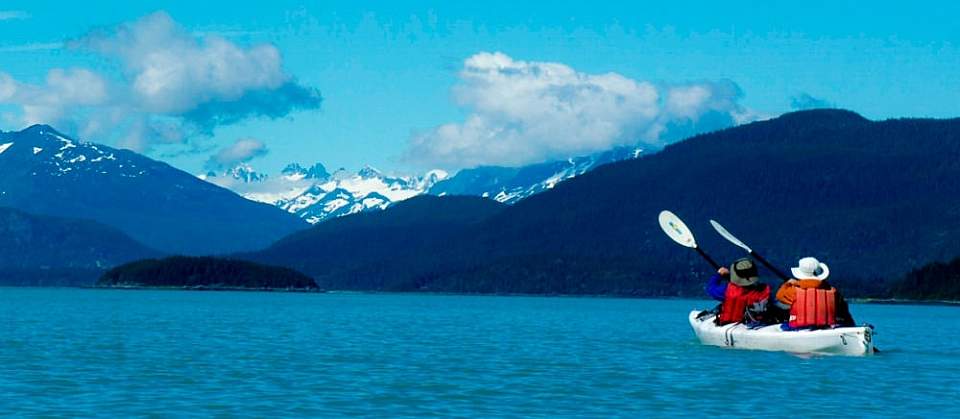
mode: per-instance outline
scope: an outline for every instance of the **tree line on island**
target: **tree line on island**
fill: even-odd
[[[223,258],[174,256],[169,258],[140,260],[116,267],[103,274],[97,282],[97,286],[104,287],[188,288],[211,289],[258,289],[281,290],[318,290],[317,285],[314,280],[303,274],[288,268],[264,265],[251,262]]]

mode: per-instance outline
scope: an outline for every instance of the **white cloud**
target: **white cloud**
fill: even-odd
[[[232,167],[240,163],[245,163],[255,158],[267,154],[268,150],[264,142],[253,138],[242,138],[237,140],[232,144],[221,149],[216,154],[212,155],[206,165],[208,169],[213,170]]]
[[[0,72],[0,103],[4,103],[10,101],[16,93],[18,89],[18,84],[12,77],[5,73]]]
[[[445,124],[412,136],[406,155],[408,161],[425,165],[458,168],[482,165],[518,165],[585,154],[620,145],[639,143],[656,148],[687,133],[724,127],[740,122],[749,112],[737,103],[742,94],[737,86],[729,81],[664,84],[634,80],[616,73],[586,74],[560,63],[520,61],[501,53],[480,53],[466,59],[459,74],[460,82],[452,90],[457,104],[469,112],[464,121]]]
[[[0,102],[19,105],[19,118],[23,124],[48,123],[82,135],[110,135],[123,146],[142,152],[155,144],[175,143],[199,136],[211,136],[217,127],[256,117],[280,118],[299,110],[318,109],[322,99],[317,89],[302,85],[283,69],[282,58],[276,47],[268,44],[242,46],[216,35],[196,36],[178,24],[165,12],[157,12],[112,28],[98,30],[66,44],[69,48],[92,52],[119,62],[121,73],[106,77],[86,69],[50,69],[45,83],[36,85],[22,83],[0,73]]]
[[[282,71],[280,53],[274,46],[265,44],[243,48],[221,37],[213,35],[197,38],[176,23],[167,13],[157,12],[130,23],[121,25],[112,33],[94,33],[72,43],[76,47],[84,48],[120,58],[130,75],[132,92],[145,109],[151,112],[171,114],[185,113],[206,102],[237,100],[249,91],[261,89],[276,89],[291,78]]]
[[[23,122],[27,124],[44,123],[52,123],[61,119],[65,110],[80,106],[93,106],[105,104],[109,100],[107,84],[99,75],[88,70],[79,68],[71,69],[54,69],[49,71],[43,85],[32,85],[19,83],[7,74],[0,73],[0,103],[13,103],[21,106]]]
[[[133,117],[117,144],[121,147],[139,151],[147,150],[158,144],[181,144],[190,135],[179,121],[175,119],[142,115]],[[117,111],[112,115],[104,115],[104,117],[91,119],[86,130],[88,136],[98,132],[104,128],[114,126],[120,121],[130,118],[121,111]]]

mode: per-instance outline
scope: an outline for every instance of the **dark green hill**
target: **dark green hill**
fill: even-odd
[[[162,259],[147,259],[129,263],[109,270],[97,282],[98,286],[109,287],[201,288],[212,289],[265,289],[314,290],[318,287],[312,279],[291,269],[264,265],[243,261],[220,258],[175,256]]]
[[[447,267],[449,261],[429,256],[431,249],[440,248],[460,240],[460,233],[478,222],[504,210],[506,206],[485,198],[461,196],[440,197],[424,195],[400,202],[383,211],[361,213],[330,220],[286,238],[261,252],[240,256],[256,261],[291,267],[313,276],[324,289],[400,290],[407,287],[382,280],[398,275],[413,277],[430,276]]]
[[[934,262],[912,271],[894,283],[889,292],[888,297],[924,300],[939,300],[960,301],[960,258],[956,258],[948,262]]]
[[[695,254],[668,241],[655,220],[660,209],[671,209],[687,221],[704,248],[723,261],[740,255],[739,250],[717,236],[706,221],[713,217],[773,261],[786,267],[802,256],[815,256],[832,266],[832,281],[850,295],[879,294],[886,286],[880,279],[901,275],[928,262],[960,255],[960,120],[905,119],[871,122],[850,111],[818,110],[787,114],[777,118],[693,137],[647,157],[606,165],[511,206],[480,222],[437,233],[427,229],[416,230],[418,244],[393,257],[380,259],[383,249],[359,247],[337,254],[336,269],[327,269],[319,279],[323,287],[374,288],[476,292],[599,293],[634,295],[698,295],[709,269]],[[336,235],[301,241],[296,258],[285,258],[272,251],[258,255],[258,260],[280,263],[309,263],[309,259],[329,260],[324,253],[336,243]],[[394,235],[410,232],[359,233],[381,241],[402,240]],[[344,227],[339,237],[353,237],[355,230]],[[390,217],[391,209],[380,215]]]
[[[8,208],[0,208],[0,285],[91,285],[105,269],[132,260],[160,255],[159,253],[142,245],[115,229],[92,221],[35,215]]]

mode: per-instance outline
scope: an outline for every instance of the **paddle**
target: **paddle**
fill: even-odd
[[[720,266],[717,262],[708,255],[698,246],[692,233],[682,220],[670,211],[664,210],[659,215],[658,219],[661,227],[667,236],[679,244],[685,247],[692,248],[712,266],[715,270],[719,270]]]
[[[734,236],[720,224],[716,221],[711,219],[710,223],[719,234],[726,239],[737,246],[745,250],[754,258],[759,261],[782,280],[786,281],[791,278],[775,267],[768,261],[738,238]]]
[[[765,265],[769,269],[777,275],[781,280],[786,281],[791,278],[775,267],[764,258],[738,238],[734,236],[720,224],[716,221],[711,219],[710,222],[716,231],[723,237],[732,243],[745,250],[753,257]],[[874,345],[874,353],[878,353],[881,351]]]

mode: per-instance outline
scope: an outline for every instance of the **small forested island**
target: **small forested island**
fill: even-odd
[[[313,279],[292,269],[224,258],[174,256],[161,259],[145,259],[118,266],[104,273],[97,282],[97,287],[118,288],[166,288],[212,290],[275,290],[298,291],[319,291],[318,286]]]

